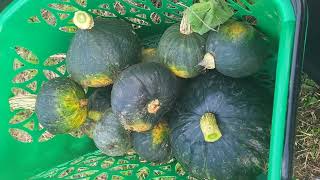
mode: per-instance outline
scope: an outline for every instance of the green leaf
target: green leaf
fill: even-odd
[[[232,10],[224,0],[201,0],[200,3],[196,3],[191,6],[186,12],[189,22],[194,33],[195,32],[201,34],[201,35],[213,29],[227,21],[227,20],[233,16],[233,12]]]

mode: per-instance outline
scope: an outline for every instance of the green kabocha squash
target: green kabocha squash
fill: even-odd
[[[158,50],[159,61],[170,69],[173,73],[179,77],[184,78],[191,78],[196,76],[200,74],[203,68],[198,65],[204,57],[205,51],[205,39],[200,35],[196,33],[186,34],[181,33],[179,29],[179,24],[174,24],[165,31],[161,38],[159,43]]]
[[[171,131],[171,144],[174,157],[180,162],[183,167],[196,177],[203,179],[251,179],[260,173],[268,159],[269,131],[271,121],[272,107],[270,99],[266,91],[247,81],[238,79],[233,79],[220,74],[215,71],[211,71],[202,76],[194,79],[178,101],[175,109],[171,114],[169,120],[169,124]]]
[[[122,123],[126,129],[141,132],[149,130],[158,122],[163,115],[169,111],[172,107],[178,94],[179,81],[170,71],[159,63],[151,62],[147,62],[134,65],[128,68],[121,73],[118,80],[114,83],[111,94],[111,103],[113,112],[120,117]]]
[[[261,67],[263,63],[267,58],[270,52],[270,47],[268,46],[268,42],[265,36],[259,32],[252,26],[244,22],[239,22],[234,20],[230,20],[222,25],[217,32],[211,31],[207,39],[206,48],[206,53],[203,60],[200,65],[207,69],[212,69],[216,68],[216,70],[223,74],[234,78],[238,78],[248,76],[253,74],[257,72]]]
[[[120,156],[125,154],[131,147],[131,137],[130,132],[125,130],[121,124],[117,116],[116,117],[114,113],[112,113],[111,109],[108,109],[104,114],[102,118],[96,125],[93,132],[93,139],[96,146],[99,149],[105,154],[109,156]]]
[[[147,161],[159,163],[168,161],[171,157],[171,148],[169,142],[169,128],[167,123],[165,120],[161,120],[157,125],[155,125],[153,129],[146,132],[132,132],[132,140],[133,148],[138,155]]]
[[[95,126],[98,121],[100,121],[105,111],[111,107],[111,92],[112,86],[108,86],[106,87],[96,88],[90,96],[89,95],[88,102],[88,115],[85,123],[81,126],[81,130],[87,135],[91,138],[93,137],[93,131]]]
[[[140,42],[131,25],[123,20],[112,18],[107,19],[97,18],[94,22],[91,16],[85,12],[81,11],[76,12],[73,20],[76,25],[80,28],[74,36],[68,51],[66,61],[67,70],[71,75],[72,78],[83,86],[88,87],[102,87],[113,83],[113,81],[122,70],[139,61],[141,52]]]
[[[48,81],[49,82],[44,83],[40,91],[37,96],[35,107],[35,111],[39,120],[40,124],[45,128],[52,134],[69,133],[77,129],[84,123],[87,116],[87,100],[85,96],[85,93],[81,86],[72,80],[68,78],[64,77],[59,77]]]

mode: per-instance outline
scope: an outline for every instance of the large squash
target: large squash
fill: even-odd
[[[166,113],[171,109],[178,94],[179,81],[170,71],[159,63],[151,62],[147,62],[134,65],[128,68],[121,73],[119,78],[113,86],[111,94],[111,103],[113,112],[120,117],[122,123],[126,129],[140,132],[150,130],[162,117]]]
[[[40,124],[45,128],[52,134],[67,133],[77,129],[84,123],[87,116],[87,102],[84,91],[81,86],[72,80],[68,78],[64,77],[60,77],[47,81],[49,82],[44,83],[40,91],[37,96],[35,108],[35,111],[39,120]]]
[[[88,115],[85,123],[81,126],[81,130],[87,135],[92,138],[94,128],[97,122],[100,121],[105,111],[111,107],[111,96],[111,92],[112,86],[108,86],[106,87],[96,88],[90,96],[89,95],[88,102]]]
[[[79,82],[82,86],[95,87],[99,87],[106,86],[113,83],[113,81],[122,70],[139,61],[141,52],[141,49],[139,40],[131,25],[123,20],[112,18],[106,19],[98,18],[93,21],[91,16],[85,12],[79,11],[81,12],[76,12],[74,19],[75,23],[80,28],[84,28],[78,30],[74,36],[68,51],[66,60],[67,70],[75,81]]]
[[[159,61],[170,69],[173,73],[179,77],[184,78],[191,78],[196,76],[200,74],[203,68],[198,65],[204,57],[205,51],[205,39],[200,35],[196,33],[186,34],[182,34],[179,29],[179,24],[174,24],[165,31],[161,38],[159,43],[158,50]]]
[[[133,149],[136,151],[139,156],[148,161],[159,163],[168,161],[171,157],[171,148],[169,142],[169,128],[167,123],[165,120],[161,120],[157,125],[155,125],[153,129],[146,132],[132,132],[132,139]]]
[[[118,118],[112,113],[111,108],[104,113],[104,114],[102,118],[97,124],[94,129],[93,134],[93,139],[95,143],[97,148],[99,149],[105,154],[109,156],[120,156],[125,154],[131,147],[131,137],[130,132],[125,130],[122,126]]]
[[[219,72],[227,76],[238,78],[248,76],[253,74],[257,72],[261,67],[263,63],[268,57],[272,51],[271,52],[271,47],[268,46],[268,41],[264,35],[259,32],[252,26],[244,22],[239,22],[234,20],[230,20],[222,25],[217,32],[211,31],[207,39],[206,48],[206,54],[203,60],[200,64],[207,69],[212,69],[216,68]]]
[[[181,163],[183,167],[196,177],[200,178],[215,179],[252,179],[257,175],[262,172],[262,168],[265,167],[268,159],[269,130],[272,108],[271,103],[271,99],[265,91],[245,80],[235,80],[212,71],[202,76],[194,79],[185,92],[178,101],[174,112],[171,114],[169,123],[171,130],[171,140],[172,150],[176,159]]]

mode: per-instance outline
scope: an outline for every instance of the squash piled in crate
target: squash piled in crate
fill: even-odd
[[[96,145],[101,151],[107,155],[112,156],[120,156],[125,154],[131,147],[131,135],[129,131],[126,131],[119,121],[117,116],[109,109],[104,114],[102,118],[97,124],[94,129],[93,134],[93,139]]]
[[[253,27],[247,23],[233,20],[229,20],[229,21],[222,25],[218,32],[211,31],[207,39],[206,48],[206,53],[200,65],[207,69],[215,69],[224,75],[229,76],[235,78],[239,78],[251,75],[259,71],[263,64],[267,59],[270,52],[270,47],[268,47],[268,42],[267,38]]]
[[[174,111],[170,115],[169,122],[171,130],[171,144],[174,155],[184,168],[196,177],[210,179],[249,179],[260,174],[268,159],[269,139],[267,133],[270,127],[271,114],[272,110],[271,102],[267,92],[253,84],[249,84],[247,80],[237,80],[224,76],[217,72],[211,71],[204,75],[194,79],[192,81],[181,96]]]
[[[71,74],[72,78],[83,86],[88,87],[103,87],[112,84],[120,72],[131,65],[139,62],[141,53],[140,41],[130,24],[122,20],[113,18],[107,19],[98,18],[93,20],[92,16],[87,13],[82,11],[75,12],[75,15],[73,21],[79,28],[72,40],[67,56],[66,63],[68,72]]]
[[[159,63],[151,62],[146,62],[131,66],[120,74],[119,78],[113,86],[111,94],[111,103],[113,112],[118,116],[119,116],[122,123],[126,129],[139,132],[147,131],[153,128],[154,125],[173,107],[175,100],[178,95],[179,81],[171,72]]]
[[[234,14],[223,0],[202,0],[186,10],[180,23],[173,24],[162,34],[157,47],[141,47],[139,38],[130,24],[123,20],[113,18],[107,19],[95,18],[83,11],[76,12],[73,21],[79,29],[74,36],[69,48],[66,59],[66,67],[71,76],[67,78],[56,78],[44,84],[37,98],[35,110],[41,124],[53,134],[66,133],[79,128],[89,136],[101,152],[109,156],[124,156],[132,149],[143,159],[155,163],[165,163],[174,158],[192,175],[201,179],[251,179],[262,173],[268,157],[269,132],[272,106],[270,101],[271,97],[264,89],[255,84],[250,76],[259,71],[270,52],[267,38],[248,23],[229,19]],[[85,98],[84,89],[90,87],[96,88],[92,94]]]
[[[136,151],[139,156],[148,161],[160,163],[163,163],[168,161],[172,158],[171,147],[169,140],[169,134],[170,132],[167,121],[163,119],[154,126],[153,129],[146,132],[132,132],[133,149]]]
[[[84,92],[80,85],[68,78],[60,77],[61,78],[56,78],[47,82],[43,85],[41,90],[38,95],[36,100],[35,111],[40,122],[51,134],[69,133],[72,131],[77,129],[84,123],[87,116],[87,100]]]
[[[163,35],[160,40],[158,49],[159,61],[160,62],[170,69],[173,73],[179,77],[184,78],[191,78],[196,76],[200,74],[203,69],[198,65],[201,61],[205,53],[205,38],[198,34],[197,33],[187,32],[184,34],[180,32],[179,24],[175,24],[168,28]]]

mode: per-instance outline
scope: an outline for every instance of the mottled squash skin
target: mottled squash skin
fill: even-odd
[[[81,86],[72,80],[68,78],[64,77],[59,77],[54,79],[50,80],[43,85],[40,91],[37,96],[35,110],[40,123],[43,127],[47,129],[50,133],[55,134],[68,133],[72,131],[77,129],[84,123],[87,116],[87,110],[86,99],[84,91]]]
[[[163,115],[169,111],[172,107],[178,94],[179,81],[170,71],[159,63],[151,62],[147,62],[134,65],[128,68],[120,74],[119,78],[113,86],[111,94],[111,103],[113,112],[120,117],[122,123],[126,129],[141,132],[149,130],[158,122]]]
[[[233,79],[222,75],[213,71],[211,71],[194,79],[178,101],[175,110],[170,114],[169,123],[171,130],[171,144],[174,157],[180,162],[183,167],[196,177],[201,178],[224,180],[245,179],[245,180],[252,179],[262,171],[260,167],[265,167],[268,160],[269,140],[269,132],[272,116],[272,98],[268,96],[264,89],[260,89],[250,81],[246,80]],[[222,136],[216,142],[208,142],[204,140],[204,134],[200,126],[200,118],[207,113],[213,113],[216,117],[217,122]]]
[[[125,130],[116,116],[112,113],[111,109],[110,109],[105,112],[105,113],[102,118],[97,124],[93,132],[93,139],[95,143],[97,148],[99,149],[105,154],[109,156],[121,156],[125,154],[131,147],[131,137],[130,132]]]
[[[71,74],[72,78],[83,86],[87,87],[102,87],[113,83],[113,81],[121,71],[131,65],[139,62],[141,51],[140,42],[131,25],[124,21],[117,19],[111,18],[109,19],[96,19],[93,28],[89,30],[78,30],[75,35],[72,41],[67,54],[66,63],[68,72]]]
[[[202,60],[204,56],[205,52],[205,40],[200,34],[194,33],[187,35],[180,33],[179,28],[179,24],[174,24],[165,31],[160,40],[158,50],[159,62],[163,64],[170,69],[173,73],[179,77],[184,78],[191,78],[196,76],[200,74],[203,68],[198,65]]]
[[[223,74],[234,78],[238,78],[248,76],[253,74],[257,72],[261,67],[263,63],[267,58],[271,51],[267,41],[266,37],[259,32],[253,27],[247,23],[231,20],[221,26],[217,32],[211,31],[207,39],[206,46],[206,51],[214,56],[215,67],[219,72]]]
[[[98,121],[100,121],[105,111],[111,107],[111,92],[112,86],[108,86],[106,87],[96,88],[93,93],[89,96],[88,101],[88,115],[85,123],[82,125],[81,130],[87,135],[91,138],[93,137],[93,131],[95,126]]]
[[[161,120],[157,125],[155,125],[153,129],[146,132],[132,132],[132,140],[133,148],[137,153],[139,156],[148,161],[153,162],[159,163],[168,161],[172,157],[171,154],[171,148],[169,142],[169,128],[167,123],[165,120]]]

